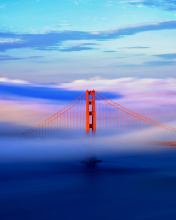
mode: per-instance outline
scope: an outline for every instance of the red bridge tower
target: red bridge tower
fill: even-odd
[[[87,134],[90,130],[90,127],[94,133],[96,130],[96,118],[95,103],[95,90],[91,91],[87,90],[86,93],[86,130]],[[90,96],[92,96],[92,99],[90,99]]]

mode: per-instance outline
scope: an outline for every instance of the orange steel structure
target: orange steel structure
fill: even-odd
[[[87,134],[90,130],[90,127],[94,133],[96,130],[96,118],[95,103],[95,90],[91,91],[87,90],[86,93],[86,130]],[[90,96],[92,96],[92,99],[90,99]]]

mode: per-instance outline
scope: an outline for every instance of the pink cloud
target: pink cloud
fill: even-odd
[[[70,83],[65,84],[65,83],[61,84],[61,88],[69,89],[73,90],[88,89],[94,89],[100,92],[100,93],[105,91],[117,93],[122,95],[122,99],[113,100],[124,106],[148,117],[151,117],[157,120],[164,122],[170,121],[175,118],[176,106],[176,79],[159,79],[149,78],[141,79],[132,77],[130,78],[108,79],[104,79],[96,78],[88,80],[77,80]]]

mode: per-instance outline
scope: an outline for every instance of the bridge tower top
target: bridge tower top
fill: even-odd
[[[95,103],[95,90],[91,91],[87,90],[86,93],[86,130],[87,134],[91,128],[94,133],[96,130],[96,118]]]

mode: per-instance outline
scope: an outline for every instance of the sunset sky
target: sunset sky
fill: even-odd
[[[0,119],[3,125],[8,123],[32,125],[38,118],[38,121],[58,110],[58,105],[63,105],[86,89],[96,89],[100,91],[109,92],[121,103],[148,116],[152,115],[160,120],[169,121],[174,117],[176,108],[175,98],[176,92],[176,75],[175,71],[176,63],[176,0],[138,0],[134,1],[116,0],[111,1],[105,0],[51,0],[32,0],[28,1],[20,0],[0,0],[0,100],[1,104]]]

